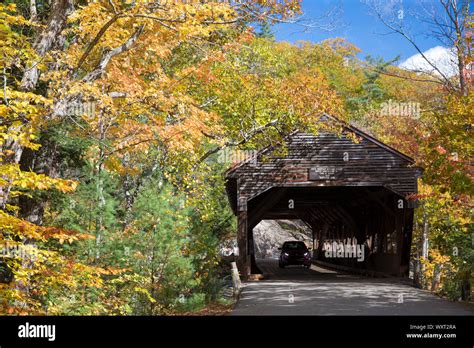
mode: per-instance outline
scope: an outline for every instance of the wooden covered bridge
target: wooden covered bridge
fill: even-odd
[[[238,219],[237,237],[239,250],[238,265],[241,276],[245,279],[251,274],[259,273],[254,253],[253,229],[262,219],[301,219],[312,228],[313,242],[313,258],[319,260],[352,268],[362,269],[402,276],[408,275],[414,211],[414,203],[409,196],[417,192],[417,178],[421,173],[420,168],[415,167],[412,159],[360,130],[345,124],[341,134],[325,131],[316,135],[296,132],[286,138],[286,155],[278,155],[274,148],[264,148],[254,157],[240,163],[226,172],[226,189],[233,210]],[[327,257],[324,247],[333,242],[357,245],[363,245],[364,255],[363,261],[345,257]],[[358,138],[358,142],[353,141],[353,134]]]

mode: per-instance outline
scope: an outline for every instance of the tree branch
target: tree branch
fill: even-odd
[[[408,41],[428,64],[437,72],[446,86],[453,90],[456,90],[456,88],[448,77],[429,59],[428,59],[424,53],[413,39],[406,33],[401,25],[397,25],[397,27],[393,24],[388,22],[383,16],[380,10],[374,5],[370,6],[374,11],[376,15],[381,22],[383,24],[393,32],[399,34]]]
[[[88,45],[86,49],[80,58],[74,72],[75,73],[79,70],[82,65],[93,49],[97,44],[102,37],[110,26],[114,23],[120,18],[120,14],[117,14],[111,18],[99,31],[94,38]]]
[[[211,155],[216,153],[222,149],[228,147],[236,147],[245,144],[258,134],[263,133],[267,129],[271,127],[278,125],[278,120],[273,120],[263,125],[252,130],[252,131],[245,135],[241,140],[237,141],[229,141],[225,142],[223,146],[218,146],[208,151],[202,156],[198,160],[197,164],[201,163]],[[203,132],[201,133],[209,138],[216,139],[217,137],[213,135],[207,134]]]
[[[143,31],[145,27],[143,23],[135,32],[126,42],[119,46],[105,53],[102,57],[99,63],[94,70],[87,74],[82,81],[89,82],[93,81],[98,78],[104,73],[106,68],[110,61],[113,57],[122,53],[130,49],[137,40]]]

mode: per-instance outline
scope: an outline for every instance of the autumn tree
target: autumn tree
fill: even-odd
[[[383,69],[368,66],[380,74],[383,88],[394,102],[408,102],[418,104],[420,113],[409,118],[398,115],[383,115],[380,108],[375,108],[365,114],[365,118],[372,131],[382,139],[411,155],[424,170],[420,185],[420,192],[418,208],[416,214],[413,255],[415,278],[416,283],[454,298],[468,299],[470,291],[466,284],[472,283],[472,249],[469,245],[471,237],[471,224],[472,170],[470,162],[472,155],[472,85],[466,80],[465,67],[472,59],[472,18],[469,1],[441,1],[435,4],[423,5],[423,15],[417,15],[404,8],[393,7],[393,12],[381,11],[380,2],[372,1],[368,2],[381,22],[393,33],[401,36],[417,51],[430,67],[430,71],[412,70],[408,71],[394,67]],[[426,57],[418,45],[413,34],[408,29],[409,16],[422,20],[428,24],[432,35],[453,52],[453,62],[456,67],[454,76],[447,76],[435,62]]]

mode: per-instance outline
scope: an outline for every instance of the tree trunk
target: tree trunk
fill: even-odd
[[[421,255],[425,261],[428,259],[429,245],[428,232],[429,234],[429,225],[428,218],[426,212],[423,215],[423,227],[422,242],[421,240],[422,246],[422,253]],[[424,275],[425,267],[422,263],[420,268],[421,272],[421,277],[422,283],[424,286],[426,281]]]
[[[96,191],[98,207],[98,211],[96,217],[95,231],[96,237],[96,243],[95,258],[97,261],[100,257],[100,250],[102,238],[103,214],[104,209],[106,204],[104,193],[103,176],[102,174],[104,166],[105,156],[104,145],[105,138],[106,128],[102,119],[102,114],[101,112],[99,122],[99,153],[98,160],[96,166],[96,171],[97,175],[96,180]]]
[[[23,171],[32,171],[39,174],[44,174],[50,177],[54,178],[58,177],[58,155],[57,144],[43,135],[41,141],[42,145],[39,150],[35,151],[27,148],[23,150],[20,162],[20,169]],[[20,217],[25,220],[38,225],[42,225],[45,206],[46,204],[46,196],[42,192],[38,193],[33,193],[33,197],[21,196],[19,199]]]
[[[51,5],[51,12],[44,30],[39,34],[33,43],[33,47],[41,60],[54,46],[57,42],[61,42],[61,33],[66,26],[68,17],[74,9],[74,0],[54,0]],[[22,79],[21,84],[22,90],[31,91],[36,88],[39,77],[38,62],[34,62],[25,72]]]
[[[31,22],[35,22],[37,17],[37,11],[36,4],[36,0],[30,0],[30,20]]]
[[[61,33],[67,25],[67,17],[74,11],[73,0],[56,0],[51,3],[51,12],[44,28],[34,41],[32,46],[41,61],[46,54],[58,44],[58,42],[62,42],[62,38]],[[11,155],[4,158],[4,164],[19,164],[22,158],[24,149],[16,138],[7,138],[2,146],[0,146],[0,150],[4,153],[11,150]],[[39,78],[38,62],[33,62],[31,66],[26,69],[22,78],[20,88],[23,91],[32,91],[36,89]],[[0,205],[3,210],[9,199],[10,186],[0,187]],[[16,134],[25,126],[20,125],[11,127],[7,130],[7,134],[11,133]]]
[[[439,287],[441,278],[441,274],[443,267],[443,265],[437,263],[434,268],[433,277],[431,286],[431,290],[433,291],[437,291]]]
[[[423,212],[422,232],[421,237],[417,243],[416,254],[414,265],[414,282],[415,286],[422,288],[425,286],[424,272],[425,268],[421,261],[422,258],[426,259],[428,258],[429,244],[428,236],[429,232],[429,226],[428,219],[426,211]],[[416,224],[416,229],[418,229],[418,224]]]

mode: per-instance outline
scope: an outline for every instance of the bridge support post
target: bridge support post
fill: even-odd
[[[248,279],[250,272],[250,257],[248,245],[249,242],[248,237],[248,226],[247,211],[240,211],[238,215],[238,219],[237,224],[238,225],[237,232],[237,241],[239,252],[237,263],[241,278],[244,280]]]
[[[413,226],[414,220],[414,209],[408,209],[405,211],[404,224],[402,231],[401,253],[401,257],[400,274],[403,276],[408,277],[409,275],[410,260],[410,256],[412,240]]]

